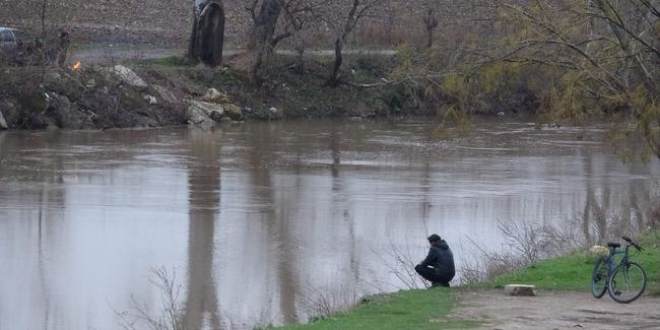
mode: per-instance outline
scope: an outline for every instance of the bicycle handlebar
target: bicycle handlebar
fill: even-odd
[[[623,239],[631,245],[635,247],[638,251],[643,251],[644,249],[636,243],[630,239],[630,238],[626,236],[622,236],[622,240]]]

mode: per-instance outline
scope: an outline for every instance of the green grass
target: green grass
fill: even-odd
[[[597,257],[584,252],[576,252],[568,255],[539,262],[535,265],[497,277],[491,280],[471,285],[471,287],[482,288],[501,288],[508,284],[534,284],[538,289],[553,290],[571,290],[586,291],[590,290],[591,275]],[[640,253],[631,247],[630,260],[637,262],[645,269],[648,278],[646,293],[650,295],[660,295],[660,233],[648,233],[635,240],[646,250]]]
[[[184,66],[185,59],[180,56],[167,56],[169,57],[165,57],[156,59],[150,59],[142,61],[146,64],[150,64],[163,66],[174,67]]]
[[[478,323],[470,321],[453,321],[447,318],[448,313],[456,303],[451,291],[443,288],[435,288],[424,290],[401,291],[397,293],[380,295],[366,298],[356,307],[347,312],[304,325],[294,325],[282,327],[277,329],[375,329],[381,330],[396,329],[436,330],[441,329],[468,329],[476,327]]]

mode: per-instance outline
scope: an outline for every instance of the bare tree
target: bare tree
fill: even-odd
[[[388,2],[385,0],[336,0],[329,9],[327,20],[329,25],[333,25],[337,22],[341,23],[336,28],[337,35],[334,44],[335,59],[333,64],[333,68],[330,76],[327,81],[328,86],[335,87],[339,85],[340,79],[341,67],[343,63],[343,48],[350,34],[354,32],[359,22],[380,7],[382,8]],[[338,12],[340,16],[336,16]],[[348,8],[347,12],[344,10]]]
[[[259,6],[259,0],[254,0],[251,7],[248,8],[253,19],[253,26],[250,35],[248,49],[253,53],[254,63],[252,66],[252,76],[254,81],[260,84],[264,76],[264,67],[273,52],[273,41],[276,31],[277,25],[282,9],[280,0],[262,0]]]
[[[248,50],[252,53],[253,61],[251,70],[253,79],[256,83],[261,84],[265,78],[268,62],[278,44],[282,41],[292,36],[300,31],[311,21],[315,18],[317,9],[322,7],[329,0],[252,0],[246,8],[254,22],[249,37]]]
[[[434,8],[429,8],[426,15],[424,16],[423,20],[427,36],[427,42],[426,47],[431,48],[433,44],[433,40],[434,30],[438,27],[439,23],[436,12]]]
[[[175,271],[170,272],[163,267],[151,269],[152,274],[154,278],[149,280],[159,291],[162,301],[162,314],[154,316],[149,312],[152,307],[147,304],[139,301],[131,295],[130,310],[126,311],[114,311],[119,321],[120,326],[126,330],[148,329],[153,330],[182,330],[186,329],[183,318],[185,310],[183,305],[179,301],[180,290],[181,288],[177,283]]]

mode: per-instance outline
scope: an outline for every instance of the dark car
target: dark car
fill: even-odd
[[[0,62],[6,64],[25,65],[29,58],[35,51],[38,45],[38,39],[27,33],[17,29],[6,27],[0,27]]]

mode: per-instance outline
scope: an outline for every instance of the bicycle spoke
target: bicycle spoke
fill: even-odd
[[[631,262],[629,263],[621,264],[614,270],[609,280],[608,287],[608,291],[611,297],[616,301],[622,303],[628,303],[633,301],[641,295],[645,289],[646,285],[646,276],[642,267],[635,263]]]

